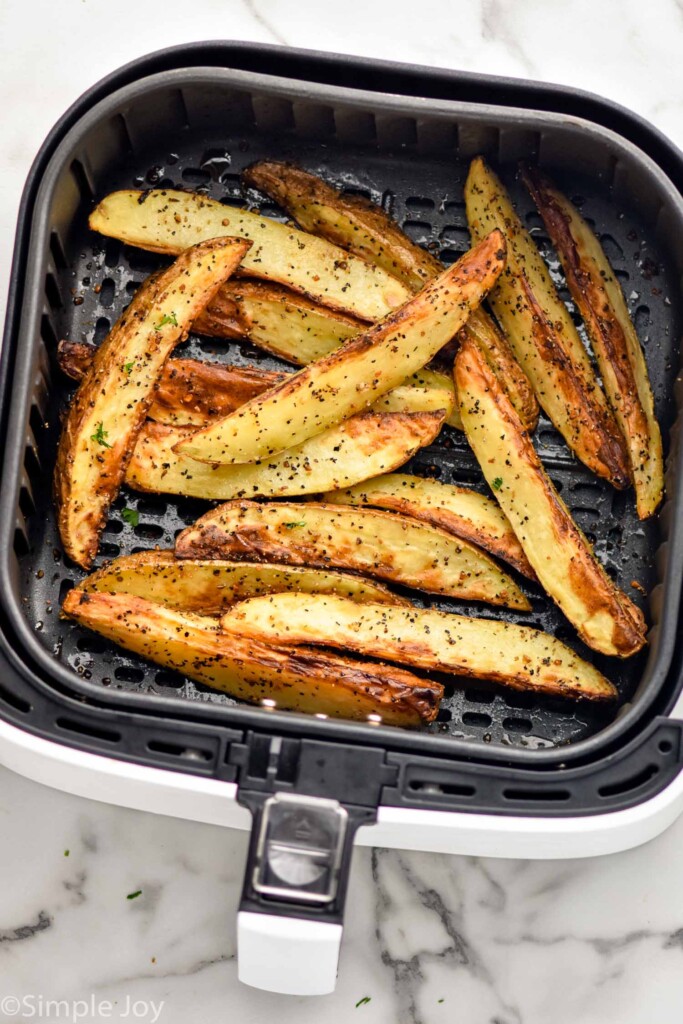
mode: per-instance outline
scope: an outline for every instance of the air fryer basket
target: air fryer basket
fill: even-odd
[[[678,285],[683,261],[681,197],[651,159],[621,137],[586,121],[527,110],[382,95],[216,68],[194,68],[153,75],[117,91],[82,116],[53,155],[36,202],[23,310],[17,338],[2,495],[3,606],[17,646],[50,684],[89,703],[184,715],[188,704],[201,709],[201,720],[236,725],[255,718],[230,698],[130,656],[104,640],[58,617],[64,593],[84,575],[64,559],[55,523],[50,484],[62,410],[71,390],[55,365],[57,339],[101,341],[147,273],[159,266],[161,258],[91,234],[86,219],[95,199],[115,188],[183,187],[202,191],[231,205],[249,204],[284,220],[280,210],[240,187],[240,170],[260,157],[293,160],[348,190],[382,202],[415,241],[428,245],[448,264],[468,247],[462,188],[470,157],[483,152],[499,168],[559,283],[563,280],[530,198],[514,179],[520,157],[547,167],[596,227],[623,287],[646,352],[660,422],[667,439],[675,419],[674,382],[678,368],[681,313]],[[586,531],[608,571],[646,612],[652,627],[648,652],[624,662],[603,658],[583,648],[571,627],[537,587],[524,586],[534,605],[529,616],[458,602],[425,602],[473,614],[510,618],[546,629],[590,659],[619,686],[622,719],[652,700],[669,672],[677,625],[681,561],[677,460],[670,454],[667,481],[668,505],[657,520],[638,522],[632,492],[620,494],[598,480],[573,458],[544,418],[535,437],[545,464],[580,526]],[[341,723],[315,723],[338,737],[372,736],[371,741],[443,754],[443,742],[484,759],[498,748],[510,761],[587,740],[609,727],[614,712],[469,684],[449,684],[437,724],[411,738],[394,730]],[[208,507],[204,502],[124,492],[114,505],[97,561],[154,546],[171,547],[176,534]],[[486,488],[462,434],[447,429],[436,444],[418,454],[407,470]],[[181,353],[271,367],[277,362],[247,344],[211,341],[192,336]],[[119,512],[125,506],[140,512],[137,527],[124,523]],[[260,712],[272,725],[286,716]],[[300,717],[288,715],[290,731]]]

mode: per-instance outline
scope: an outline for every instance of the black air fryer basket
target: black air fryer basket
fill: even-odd
[[[679,724],[664,717],[680,689],[679,605],[683,559],[681,458],[677,442],[679,342],[683,317],[679,285],[683,263],[683,165],[680,154],[650,127],[625,111],[586,95],[543,86],[242,44],[212,43],[180,47],[144,58],[109,77],[80,99],[53,130],[33,167],[21,209],[3,352],[0,400],[4,446],[0,516],[1,716],[25,730],[86,751],[238,783],[245,804],[259,803],[252,795],[284,790],[331,796],[371,812],[376,803],[495,814],[571,815],[601,813],[641,801],[663,787],[680,770]],[[160,265],[160,258],[91,234],[86,220],[95,200],[114,188],[187,187],[239,206],[260,199],[241,190],[240,171],[262,157],[291,160],[388,208],[411,237],[451,262],[468,247],[462,188],[470,157],[488,155],[511,188],[514,200],[560,282],[561,277],[531,200],[515,179],[517,161],[524,157],[548,169],[596,225],[631,307],[646,352],[659,416],[668,448],[667,502],[655,521],[638,522],[632,492],[617,493],[576,462],[545,419],[536,433],[537,446],[556,485],[609,571],[644,609],[651,626],[647,653],[624,662],[587,653],[558,611],[532,587],[533,613],[517,619],[547,629],[596,663],[618,686],[622,700],[617,713],[475,685],[450,685],[435,726],[417,733],[250,707],[135,658],[58,616],[60,601],[82,574],[64,559],[55,523],[51,486],[60,415],[71,390],[55,365],[58,339],[101,341],[145,275]],[[103,538],[99,560],[157,545],[165,547],[208,506],[202,502],[124,493],[118,499]],[[450,430],[409,464],[410,471],[485,487],[463,436]],[[191,337],[182,353],[274,367],[275,362],[250,346]],[[510,612],[459,604],[459,610],[505,618]],[[124,524],[119,513],[125,505],[139,511],[139,525]],[[262,212],[284,220],[276,206],[260,203]]]

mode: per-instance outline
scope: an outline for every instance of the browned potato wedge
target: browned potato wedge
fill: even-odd
[[[527,168],[525,179],[561,261],[571,294],[584,320],[606,393],[626,443],[634,482],[638,515],[642,520],[655,512],[663,497],[664,475],[661,434],[654,412],[654,402],[644,355],[621,289],[598,238],[571,202],[537,169]]]
[[[244,558],[250,560],[274,560],[291,564],[348,569],[431,593],[470,600],[479,600],[525,611],[530,609],[529,602],[514,582],[484,553],[466,542],[426,524],[384,511],[321,504],[284,502],[268,504],[234,500],[209,512],[176,538],[176,556],[183,558]]]
[[[256,367],[246,367],[189,359],[169,359],[164,366],[147,416],[154,421],[171,425],[202,425],[239,407],[247,401],[285,378],[287,373],[266,370]],[[73,379],[81,380],[89,368],[97,350],[93,345],[61,340],[58,347],[58,361],[61,369]]]
[[[264,461],[246,465],[209,465],[175,452],[179,443],[189,431],[151,422],[143,426],[127,469],[126,483],[135,490],[176,494],[215,500],[261,497],[294,497],[319,493],[332,487],[348,486],[404,464],[420,448],[432,442],[439,432],[444,421],[449,393],[399,387],[386,397],[396,400],[401,409],[411,409],[411,399],[397,397],[413,391],[415,412],[395,411],[362,413]],[[420,404],[435,405],[433,410],[419,411]]]
[[[429,281],[443,273],[444,266],[436,257],[412,241],[383,209],[363,199],[345,196],[318,177],[292,165],[275,161],[263,161],[250,166],[243,174],[245,181],[277,201],[304,229],[329,240],[350,252],[363,257],[395,276],[413,293],[417,293]],[[483,310],[475,310],[467,322],[478,327],[474,336],[528,429],[535,429],[539,412],[538,405],[529,382],[506,341]]]
[[[531,237],[519,218],[502,183],[481,158],[476,158],[471,165],[465,188],[468,221],[474,241],[483,237],[494,227],[503,231],[508,244],[507,266],[489,297],[489,301],[535,391],[539,402],[572,451],[595,473],[621,489],[630,484],[630,471],[624,443],[613,415],[598,384],[590,361],[566,307],[559,297],[545,265]]]
[[[155,550],[119,557],[83,581],[79,586],[84,592],[119,593],[133,595],[183,611],[218,616],[232,604],[250,597],[283,591],[330,594],[358,601],[404,605],[410,603],[374,581],[339,571],[261,563],[257,564],[214,560],[180,560],[169,550]]]
[[[155,385],[170,352],[188,331],[194,317],[237,266],[250,245],[242,239],[214,238],[185,251],[167,270],[144,283],[100,347],[71,404],[60,438],[55,475],[55,486],[60,534],[67,555],[86,569],[92,563],[110,504],[117,494],[138,433],[152,401]]]
[[[369,714],[379,714],[385,724],[415,726],[435,719],[444,688],[438,683],[421,679],[402,669],[377,663],[366,663],[320,651],[263,644],[222,632],[214,619],[176,610],[129,594],[88,592],[76,588],[68,593],[61,610],[66,616],[140,656],[245,701],[275,700],[278,708],[362,720]]]
[[[597,701],[614,699],[617,695],[614,686],[595,669],[558,640],[538,630],[505,622],[461,616],[430,609],[398,608],[370,603],[363,605],[332,596],[280,593],[251,599],[234,605],[221,619],[221,625],[227,632],[259,642],[302,643],[339,647],[425,669],[496,682],[515,689]]]
[[[349,489],[332,491],[324,495],[325,503],[352,505],[368,505],[393,511],[427,522],[484,549],[494,556],[501,558],[532,580],[537,579],[509,522],[495,502],[470,488],[445,484],[437,480],[397,473],[376,477]]]
[[[362,321],[322,305],[288,289],[268,282],[237,279],[227,283],[193,325],[193,329],[200,334],[222,338],[248,337],[251,342],[281,358],[301,366],[326,356],[366,326]]]
[[[152,190],[148,192],[130,190],[112,193],[103,199],[90,215],[89,224],[92,230],[154,252],[176,254],[201,241],[228,233],[249,240],[253,245],[243,261],[242,269],[248,274],[276,282],[309,296],[330,307],[371,322],[384,316],[407,300],[408,292],[400,283],[379,268],[348,254],[326,241],[250,211],[226,206],[204,195],[174,190]]]
[[[605,654],[628,657],[645,645],[644,620],[639,610],[616,586],[596,559],[588,541],[578,528],[543,467],[527,433],[476,346],[467,341],[462,345],[455,362],[455,373],[462,417],[467,437],[483,471],[541,583],[590,647]]]
[[[356,413],[364,411],[380,397],[425,365],[439,348],[458,330],[495,281],[504,264],[505,256],[501,232],[494,232],[420,293],[377,325],[351,339],[339,350],[300,371],[288,380],[249,402],[235,413],[180,442],[178,451],[201,461],[216,463],[245,463],[257,461],[300,443]]]
[[[154,398],[148,412],[148,419],[173,426],[202,426],[238,408],[251,398],[267,390],[287,377],[288,373],[188,359],[172,359],[165,364]],[[380,413],[393,412],[413,413],[444,411],[449,425],[460,425],[460,416],[455,404],[455,390],[452,378],[441,372],[424,369],[413,375],[406,383],[389,392],[375,403],[373,411]],[[58,347],[58,361],[63,371],[79,381],[88,369],[96,351],[95,346],[62,340]]]

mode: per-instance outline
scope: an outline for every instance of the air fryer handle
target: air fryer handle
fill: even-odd
[[[357,827],[376,821],[376,811],[371,808],[344,806],[337,800],[284,792],[273,793],[241,792],[238,799],[252,810],[253,824],[238,923],[238,980],[255,987],[284,994],[319,995],[334,991],[341,942],[343,913],[354,838]]]

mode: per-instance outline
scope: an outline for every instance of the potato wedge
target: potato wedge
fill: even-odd
[[[410,603],[374,581],[338,571],[273,564],[204,560],[179,560],[170,550],[153,550],[119,557],[85,579],[78,587],[85,592],[118,593],[133,595],[186,612],[217,617],[232,604],[250,597],[283,591],[332,594],[356,601],[405,605]]]
[[[621,289],[598,238],[574,206],[537,168],[527,168],[523,175],[561,261],[572,297],[584,320],[600,372],[607,397],[626,443],[635,490],[638,515],[642,520],[654,514],[662,499],[664,487],[664,474],[661,433],[654,412],[654,402],[644,355]]]
[[[518,417],[477,348],[469,341],[462,345],[455,362],[455,373],[462,417],[467,437],[483,471],[542,585],[590,647],[605,654],[629,657],[646,643],[644,620],[639,610],[616,586],[596,559],[589,543],[573,521],[567,508],[555,489]]]
[[[233,501],[207,513],[192,526],[181,532],[176,540],[176,556],[183,558],[229,558],[283,562],[287,564],[343,568],[431,593],[470,600],[479,600],[525,611],[530,609],[529,602],[514,582],[482,551],[434,527],[385,511],[320,504],[286,502],[267,504],[245,501]]]
[[[287,373],[265,370],[258,367],[247,367],[190,359],[173,358],[165,363],[151,404],[147,413],[148,418],[157,422],[176,426],[191,425],[202,426],[214,419],[230,412],[285,378]],[[97,350],[93,345],[61,340],[58,347],[58,361],[61,369],[73,379],[81,380],[89,368]]]
[[[343,648],[429,670],[456,674],[460,676],[493,681],[515,689],[595,701],[610,700],[618,696],[615,687],[592,666],[581,659],[567,646],[542,631],[501,621],[467,617],[430,609],[398,608],[375,604],[360,605],[345,599],[327,596],[280,593],[246,600],[233,606],[221,619],[221,625],[227,632],[259,642],[318,644]]]
[[[222,632],[214,619],[178,610],[127,594],[90,592],[74,589],[68,593],[61,610],[66,616],[140,656],[251,704],[265,698],[276,701],[278,708],[362,720],[369,714],[379,714],[385,724],[415,726],[435,719],[444,687],[392,666],[364,662],[305,648],[289,649],[248,640]]]
[[[180,442],[178,451],[201,461],[216,463],[245,463],[257,461],[300,443],[355,413],[362,412],[380,397],[425,365],[436,351],[456,332],[496,279],[504,264],[505,254],[500,231],[494,233],[460,259],[456,264],[385,320],[350,340],[339,350],[300,371],[290,379],[252,400],[235,413]]]
[[[55,475],[55,486],[60,534],[67,555],[85,569],[92,564],[110,503],[117,494],[138,433],[152,401],[155,385],[170,352],[188,331],[193,318],[239,264],[250,244],[242,239],[214,238],[184,252],[166,271],[143,284],[102,345],[72,402],[60,436]]]
[[[202,426],[240,407],[251,398],[262,393],[287,377],[289,373],[190,359],[172,359],[165,364],[151,405],[147,414],[149,419],[172,426]],[[459,410],[456,409],[454,384],[452,378],[441,372],[424,369],[415,374],[406,382],[380,398],[372,408],[377,412],[402,412],[406,413],[446,411],[446,422],[461,429]],[[93,345],[61,340],[58,347],[58,362],[64,373],[76,380],[82,379],[93,360],[96,349]]]
[[[470,337],[480,350],[490,368],[518,414],[525,428],[531,433],[535,430],[538,422],[540,410],[539,405],[528,378],[515,357],[507,340],[494,321],[481,307],[473,313],[459,333],[458,338]]]
[[[319,493],[332,487],[347,486],[404,464],[420,448],[432,442],[441,429],[446,412],[445,403],[450,397],[448,393],[418,389],[398,388],[386,398],[395,398],[402,409],[410,408],[410,399],[397,397],[411,390],[416,396],[415,404],[434,403],[434,410],[409,412],[397,411],[362,413],[264,461],[246,465],[208,465],[176,452],[179,442],[189,434],[187,430],[149,422],[142,428],[126,472],[126,483],[135,490],[176,494],[214,500],[261,497],[295,497]]]
[[[288,289],[265,281],[237,279],[227,283],[195,321],[192,329],[203,335],[222,338],[247,337],[253,344],[301,367],[327,355],[365,327],[364,322],[322,305]]]
[[[536,576],[509,522],[496,503],[468,487],[444,484],[434,479],[396,473],[376,477],[349,489],[332,491],[325,494],[323,499],[326,503],[358,506],[365,505],[390,510],[428,523],[480,547],[497,557],[503,559],[530,579],[535,580]]]
[[[473,240],[481,239],[494,227],[504,232],[508,245],[508,262],[489,298],[489,302],[532,386],[541,406],[577,457],[599,476],[608,480],[619,489],[630,484],[630,472],[625,446],[616,422],[596,379],[591,363],[566,307],[559,297],[545,265],[531,237],[517,215],[502,183],[481,158],[476,158],[471,165],[465,188],[467,215]]]
[[[252,241],[252,247],[245,257],[242,268],[246,274],[276,282],[316,299],[330,307],[371,322],[381,318],[407,300],[409,294],[400,283],[380,269],[346,253],[328,242],[289,226],[247,210],[228,207],[204,195],[174,190],[153,190],[146,192],[131,190],[114,192],[104,198],[90,215],[89,225],[92,230],[154,252],[176,254],[200,241],[228,233]]]
[[[243,172],[244,181],[275,199],[304,228],[375,264],[396,277],[413,293],[419,292],[426,283],[443,273],[444,266],[434,255],[412,241],[382,208],[366,200],[344,195],[318,177],[292,165],[275,161],[263,161],[252,165]],[[528,379],[514,357],[508,344],[482,309],[473,312],[467,323],[478,326],[474,336],[528,429],[535,429],[539,413],[538,404]]]

